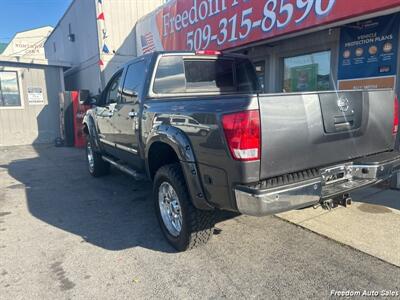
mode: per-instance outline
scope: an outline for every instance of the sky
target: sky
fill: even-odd
[[[72,0],[0,0],[0,43],[6,43],[10,41],[14,35],[18,32],[49,25],[54,27],[67,9]]]

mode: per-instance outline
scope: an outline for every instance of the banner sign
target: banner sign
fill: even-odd
[[[343,0],[172,0],[140,20],[136,26],[138,55],[156,50],[200,50],[207,49],[220,50],[240,46],[249,43],[300,31],[311,28],[378,11],[390,9],[400,5],[400,0],[365,0],[361,1]]]
[[[385,77],[379,77],[371,78],[357,79],[343,80],[339,81],[338,88],[339,90],[370,89],[394,89],[396,86],[396,76],[389,76]]]
[[[397,62],[398,52],[400,15],[396,14],[344,26],[341,31],[338,80],[339,78],[339,88],[343,89],[354,88],[394,88],[395,81],[393,78],[397,72]]]

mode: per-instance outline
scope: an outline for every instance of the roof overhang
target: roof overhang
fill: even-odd
[[[54,61],[43,59],[30,58],[22,57],[16,57],[4,56],[0,55],[0,63],[4,63],[23,64],[28,64],[42,66],[50,66],[66,68],[70,68],[72,65],[71,63],[60,61]]]
[[[329,29],[338,28],[345,25],[374,18],[396,13],[400,12],[400,6],[393,8],[379,11],[359,16],[338,21],[333,23],[322,25],[316,26],[308,29],[295,32],[275,37],[246,44],[236,47],[225,49],[223,50],[229,52],[234,52],[249,48],[267,44],[272,44],[279,41],[297,37],[312,33]]]

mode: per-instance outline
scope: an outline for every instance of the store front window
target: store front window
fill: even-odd
[[[20,93],[19,89],[18,82],[17,72],[0,71],[0,107],[16,107],[21,106]]]
[[[259,61],[254,63],[257,76],[260,84],[261,90],[263,92],[265,92],[265,61]]]
[[[284,92],[296,92],[317,91],[330,90],[330,85],[331,55],[331,51],[325,51],[292,57],[284,58],[284,85],[283,83]]]

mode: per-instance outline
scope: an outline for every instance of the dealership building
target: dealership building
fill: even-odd
[[[80,1],[74,0],[45,43],[46,59],[63,62],[74,66],[65,72],[65,82],[67,90],[89,90],[93,95],[103,88],[114,72],[129,60],[144,53],[156,50],[221,50],[247,54],[255,64],[264,92],[287,92],[361,88],[398,88],[399,24],[400,0],[369,0],[357,1],[335,0],[279,0],[257,1],[233,0],[186,0],[110,1],[94,0]]]
[[[138,54],[149,51],[149,43],[155,50],[222,50],[247,54],[255,64],[264,92],[290,92],[341,89],[372,88],[393,88],[398,90],[399,23],[400,0],[366,0],[362,1],[326,0],[284,1],[280,0],[258,1],[220,0],[178,0],[171,1],[140,20],[136,27],[136,35],[143,37],[137,40]]]

